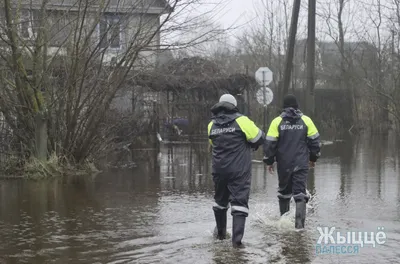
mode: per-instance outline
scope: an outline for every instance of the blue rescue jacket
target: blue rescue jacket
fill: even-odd
[[[320,135],[312,120],[307,116],[303,114],[300,110],[292,108],[286,108],[282,113],[271,122],[266,138],[264,146],[264,161],[267,165],[271,165],[276,161],[278,164],[278,171],[286,172],[301,169],[308,169],[310,160],[316,162],[320,155]]]
[[[226,173],[236,173],[251,172],[251,155],[252,149],[257,150],[259,146],[263,144],[265,137],[264,133],[247,117],[239,113],[238,109],[234,105],[224,102],[215,104],[211,109],[213,115],[208,126],[208,133],[209,141],[212,146],[212,151],[213,161],[212,163],[213,173],[223,174]]]

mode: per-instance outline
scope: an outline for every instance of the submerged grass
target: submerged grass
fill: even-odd
[[[0,166],[1,174],[2,174],[1,178],[6,178],[10,179],[15,178],[20,178],[36,180],[60,177],[73,175],[90,176],[99,172],[100,172],[93,163],[88,161],[78,165],[69,162],[67,158],[58,156],[55,154],[51,154],[48,159],[44,161],[34,158],[24,161],[15,156],[11,156]]]

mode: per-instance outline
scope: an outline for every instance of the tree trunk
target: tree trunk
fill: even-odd
[[[47,121],[45,117],[41,114],[37,114],[35,117],[35,146],[36,152],[35,154],[37,159],[44,161],[47,159],[47,149],[48,151],[47,145],[48,141],[47,126]]]

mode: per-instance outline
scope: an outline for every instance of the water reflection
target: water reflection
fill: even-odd
[[[314,237],[312,237],[309,233],[305,232],[301,233],[297,232],[287,232],[278,237],[278,241],[282,244],[282,248],[281,252],[287,263],[298,263],[300,264],[305,263],[309,263],[314,259],[315,250],[312,250],[315,243]]]
[[[157,218],[158,191],[160,188],[159,177],[135,177],[135,174],[147,173],[145,168],[140,168],[136,171],[112,172],[107,175],[101,175],[94,181],[77,177],[68,179],[39,182],[21,181],[11,181],[1,182],[0,219],[0,233],[1,237],[0,254],[4,256],[7,255],[10,260],[17,260],[22,263],[43,263],[55,259],[60,263],[69,263],[68,259],[79,261],[103,261],[113,250],[114,242],[134,236],[157,236],[158,231],[153,223]]]
[[[214,225],[214,220],[211,208],[213,191],[210,156],[206,145],[164,146],[160,153],[148,153],[148,161],[128,170],[111,170],[98,175],[95,179],[72,178],[41,182],[17,181],[0,181],[0,255],[8,263],[195,263],[368,263],[400,262],[396,249],[400,246],[400,184],[398,162],[399,150],[393,142],[395,135],[390,134],[385,137],[350,138],[346,141],[324,146],[321,159],[309,175],[307,187],[314,196],[307,220],[307,231],[302,233],[294,232],[292,223],[283,227],[279,220],[277,193],[277,176],[266,173],[264,164],[253,163],[253,178],[250,203],[250,213],[244,240],[248,248],[241,250],[231,250],[230,241],[214,241],[211,235]],[[345,231],[358,230],[375,231],[377,226],[384,226],[390,241],[375,249],[364,248],[362,253],[351,257],[344,255],[316,255],[315,246],[318,237],[317,226],[335,226]],[[231,229],[231,216],[228,214],[228,229]],[[259,159],[260,153],[256,152],[253,159]]]
[[[200,144],[189,146],[171,145],[162,150],[161,153],[160,166],[162,186],[163,190],[170,191],[186,191],[190,193],[197,192],[206,192],[210,190],[210,184],[212,184],[212,178],[210,174],[210,160],[209,158],[211,154],[208,151],[208,145]]]
[[[251,255],[247,254],[246,251],[242,250],[236,250],[232,249],[230,243],[223,243],[226,245],[218,247],[215,247],[212,249],[213,257],[212,259],[214,264],[227,264],[225,263],[240,264],[253,263],[251,256]]]

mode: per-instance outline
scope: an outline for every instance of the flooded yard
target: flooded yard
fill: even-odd
[[[213,185],[210,173],[210,157],[206,145],[184,146],[163,146],[159,160],[141,164],[132,170],[109,171],[90,179],[73,178],[40,182],[14,180],[0,181],[0,263],[197,263],[289,263],[400,263],[400,185],[398,151],[390,138],[365,138],[327,144],[322,150],[322,157],[314,170],[310,171],[308,189],[313,196],[308,208],[305,232],[295,232],[294,227],[294,213],[280,220],[277,196],[277,177],[267,173],[262,163],[253,162],[253,178],[249,217],[244,238],[245,249],[233,250],[229,241],[215,241],[212,236],[214,217],[212,209]],[[358,230],[372,232],[383,226],[387,236],[386,243],[374,247],[366,245],[356,254],[317,254],[316,245],[319,235],[317,228],[326,226],[339,228],[345,232]],[[228,215],[228,228],[231,228],[231,216]]]

